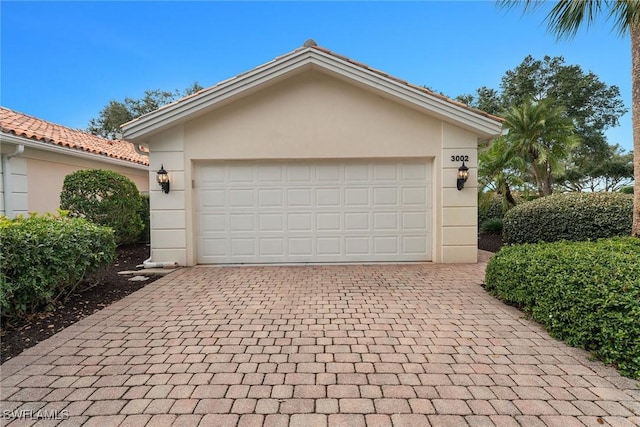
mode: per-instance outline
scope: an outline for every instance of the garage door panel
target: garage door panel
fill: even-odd
[[[228,227],[225,214],[202,214],[202,226],[201,228],[203,232],[225,232]]]
[[[290,188],[287,192],[287,205],[294,207],[302,207],[311,208],[313,199],[312,192],[312,188]]]
[[[202,208],[224,208],[226,205],[225,197],[226,199],[226,194],[225,190],[202,190],[200,193],[200,203]]]
[[[367,184],[370,179],[370,168],[365,164],[355,164],[351,165],[345,165],[344,182],[346,184]]]
[[[399,231],[399,223],[400,223],[398,219],[399,215],[397,212],[373,212],[374,224],[374,231]]]
[[[316,213],[316,230],[321,231],[341,231],[341,216],[339,212],[332,212],[328,213]]]
[[[283,173],[282,168],[278,165],[263,165],[257,165],[257,177],[259,182],[264,183],[282,183],[283,179]]]
[[[425,236],[402,236],[402,245],[403,253],[410,254],[421,254],[425,252],[427,248],[427,240]]]
[[[341,184],[341,169],[339,165],[320,165],[315,168],[316,172],[316,176],[317,182],[322,182],[330,184]]]
[[[229,229],[234,232],[248,231],[252,232],[256,232],[254,221],[254,214],[242,214],[236,213],[229,215]]]
[[[345,231],[366,231],[370,230],[369,221],[370,212],[347,212],[344,214],[345,222]]]
[[[398,187],[378,187],[373,189],[373,207],[386,206],[398,206]]]
[[[378,164],[373,166],[373,175],[375,183],[382,182],[382,183],[391,181],[392,182],[397,181],[397,168],[398,168],[396,164]]]
[[[311,257],[313,254],[313,241],[311,237],[290,237],[287,239],[288,247],[288,253],[290,257],[302,256],[306,256]]]
[[[311,183],[312,179],[311,166],[307,165],[288,165],[285,169],[287,173],[287,178],[290,183]]]
[[[253,208],[254,204],[254,193],[253,189],[229,189],[229,207],[233,209],[234,208]]]
[[[427,201],[427,190],[424,186],[422,187],[408,187],[402,189],[402,204],[405,206],[415,206],[426,207]]]
[[[341,206],[341,192],[340,188],[321,188],[316,190],[316,207],[322,208],[323,207],[331,207],[335,208]]]
[[[376,254],[385,255],[397,255],[399,252],[399,244],[397,236],[383,236],[381,237],[374,237],[374,250]]]
[[[427,230],[426,216],[421,212],[402,212],[402,228],[405,230],[418,231],[422,231],[426,232]]]
[[[285,243],[284,238],[280,237],[275,237],[271,238],[259,238],[259,248],[260,250],[259,255],[264,256],[271,256],[284,257],[285,253],[284,249],[285,247]]]
[[[280,213],[270,213],[268,214],[259,214],[259,230],[263,232],[285,232],[284,225],[284,214]]]
[[[368,255],[371,251],[371,247],[370,237],[366,236],[358,237],[354,237],[346,236],[345,239],[346,251],[351,254],[364,255]]]
[[[344,205],[348,207],[368,207],[370,198],[370,189],[365,187],[366,188],[351,188],[347,187],[344,191]]]
[[[205,238],[202,245],[203,251],[211,256],[216,257],[225,257],[227,254],[227,243],[226,239],[222,238]]]
[[[430,179],[427,168],[423,167],[423,165],[417,164],[402,164],[401,167],[401,171],[402,179],[406,181],[418,181],[422,183],[429,183]]]
[[[249,237],[247,238],[230,238],[230,254],[232,257],[239,256],[256,256],[255,237]]]
[[[196,198],[197,258],[199,263],[233,263],[411,261],[422,261],[431,259],[431,211],[429,204],[431,166],[427,159],[409,160],[347,160],[292,162],[223,162],[196,164]]]
[[[284,191],[280,188],[267,188],[265,189],[258,189],[258,206],[262,208],[284,208]]]
[[[250,183],[254,181],[254,167],[249,165],[243,166],[236,165],[235,167],[229,169],[229,183]]]
[[[331,256],[336,257],[342,254],[342,240],[340,236],[333,236],[331,237],[319,237],[316,239],[317,247],[317,255],[322,256]]]
[[[312,213],[291,213],[287,215],[287,229],[290,231],[302,231],[311,233],[313,229]]]

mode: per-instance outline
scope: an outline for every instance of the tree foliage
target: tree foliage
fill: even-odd
[[[551,195],[553,191],[553,175],[561,171],[564,160],[568,159],[573,149],[577,146],[579,141],[574,133],[574,125],[571,119],[567,117],[564,109],[549,97],[539,101],[526,101],[519,106],[511,107],[504,115],[505,121],[503,126],[508,132],[504,137],[506,141],[504,155],[512,160],[518,158],[523,160],[535,179],[539,196]]]
[[[632,235],[640,238],[640,2],[636,0],[559,0],[554,5],[546,18],[549,30],[554,33],[560,38],[574,36],[580,27],[592,25],[598,16],[606,15],[608,21],[613,21],[613,27],[620,35],[629,34],[631,42],[632,62],[632,110],[634,153],[634,205]],[[499,0],[499,6],[510,8],[517,6],[524,6],[525,11],[545,6],[549,3],[530,0]]]
[[[566,65],[563,57],[554,57],[546,56],[541,60],[535,59],[529,54],[518,66],[505,72],[500,85],[500,91],[484,87],[478,88],[475,95],[464,95],[456,98],[489,113],[499,115],[511,107],[520,105],[529,100],[539,101],[543,99],[551,99],[555,105],[562,106],[574,122],[577,134],[582,142],[574,161],[578,162],[596,156],[602,160],[608,153],[607,141],[604,132],[608,129],[618,125],[620,117],[628,111],[620,97],[620,89],[616,86],[609,86],[603,82],[592,72],[585,73],[579,65]]]
[[[601,191],[614,192],[630,185],[633,181],[634,172],[633,161],[633,153],[624,152],[618,145],[608,145],[608,153],[604,159],[589,158],[585,159],[579,167],[575,165],[568,165],[563,175],[557,178],[555,181],[569,191]]]
[[[138,99],[127,97],[122,101],[110,100],[108,104],[100,111],[97,118],[91,118],[87,131],[92,134],[111,139],[117,139],[121,133],[120,129],[121,125],[138,117],[156,110],[165,105],[203,89],[196,81],[192,86],[182,91],[176,90],[172,92],[160,90],[146,90],[143,97]]]

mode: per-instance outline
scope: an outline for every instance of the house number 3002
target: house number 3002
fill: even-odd
[[[469,156],[467,155],[452,155],[451,157],[451,161],[454,162],[461,162],[461,161],[465,162],[469,162]]]

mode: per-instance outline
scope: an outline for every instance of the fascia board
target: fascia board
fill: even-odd
[[[1,132],[0,135],[0,141],[4,143],[9,143],[17,145],[23,145],[30,148],[57,153],[70,156],[77,157],[100,162],[110,164],[126,167],[134,169],[148,171],[149,167],[145,165],[124,160],[87,152],[66,147],[35,141],[31,139]]]
[[[352,65],[347,62],[329,55],[320,53],[323,57],[319,57],[322,68],[345,76],[359,82],[367,87],[373,88],[422,108],[427,111],[446,121],[462,126],[479,133],[483,136],[488,137],[498,136],[502,129],[501,123],[434,96],[427,94],[398,82],[394,80],[363,68]]]
[[[500,134],[502,127],[500,123],[436,97],[424,93],[386,77],[320,51],[309,48],[226,81],[212,91],[161,109],[123,127],[124,138],[130,141],[147,137],[162,130],[173,126],[189,117],[195,117],[211,110],[218,104],[291,72],[301,69],[306,66],[317,66],[319,70],[332,72],[357,82],[370,89],[376,90],[416,106],[445,121],[464,127],[484,137],[492,137]]]
[[[123,127],[124,139],[130,141],[135,141],[139,138],[147,137],[162,130],[173,126],[188,117],[193,117],[207,112],[218,104],[291,72],[300,69],[309,63],[306,51],[301,51],[278,62],[257,68],[244,74],[221,83],[211,91],[195,97],[158,110],[142,118]]]

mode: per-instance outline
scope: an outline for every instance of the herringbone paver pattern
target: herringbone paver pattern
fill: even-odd
[[[3,425],[34,425],[37,420],[24,419],[55,414],[66,420],[40,420],[36,425],[235,426],[582,426],[640,426],[640,383],[619,376],[616,371],[590,360],[585,352],[573,349],[549,337],[540,327],[523,318],[520,312],[488,296],[480,286],[485,264],[471,265],[372,265],[212,268],[199,267],[177,271],[80,322],[1,366]]]

